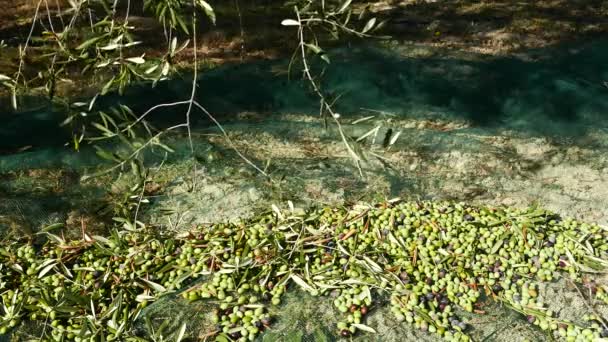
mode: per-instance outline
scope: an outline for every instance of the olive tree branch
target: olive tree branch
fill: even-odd
[[[147,140],[147,141],[137,148],[123,160],[119,162],[111,167],[102,171],[92,174],[94,175],[85,176],[82,178],[87,179],[92,177],[104,175],[124,166],[134,158],[146,148],[152,144],[157,142],[159,137],[164,134],[170,131],[186,126],[185,122],[180,124],[175,125],[165,129],[159,132]]]
[[[330,25],[339,28],[344,31],[360,37],[369,38],[379,38],[378,36],[358,31],[340,23],[334,20],[323,18],[307,18],[299,20],[299,22],[308,24],[309,23],[329,24]]]
[[[361,177],[363,177],[363,174],[360,161],[362,160],[359,155],[354,151],[345,135],[339,119],[339,114],[335,112],[331,103],[329,103],[321,91],[319,86],[311,74],[306,55],[306,47],[304,35],[304,26],[300,16],[300,13],[297,7],[295,7],[296,16],[299,24],[298,29],[299,47],[303,65],[303,70],[305,77],[310,83],[314,91],[321,101],[321,112],[325,108],[335,122],[342,140],[347,149],[354,161]]]

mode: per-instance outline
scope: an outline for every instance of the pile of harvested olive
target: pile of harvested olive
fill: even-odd
[[[476,207],[450,202],[406,202],[394,201],[374,205],[359,205],[348,208],[321,208],[306,212],[273,210],[246,221],[202,226],[180,237],[162,236],[147,228],[116,230],[108,237],[85,236],[80,241],[65,241],[59,236],[46,231],[47,242],[40,246],[21,241],[0,248],[0,335],[9,333],[25,321],[43,326],[42,340],[77,341],[126,340],[135,333],[134,324],[144,307],[164,295],[178,293],[188,301],[207,300],[218,303],[212,319],[218,328],[212,333],[223,340],[252,341],[272,323],[267,307],[280,304],[285,291],[299,288],[315,296],[331,296],[336,309],[344,317],[337,325],[337,334],[348,338],[359,330],[373,332],[373,328],[363,323],[378,296],[390,297],[391,310],[397,319],[449,340],[468,341],[468,325],[455,309],[476,312],[481,300],[499,301],[524,315],[530,323],[568,341],[589,341],[608,336],[608,329],[601,317],[591,315],[586,326],[563,320],[547,309],[538,293],[539,284],[563,277],[585,284],[595,299],[608,303],[608,288],[593,281],[588,274],[608,267],[608,229],[567,219],[537,208],[524,209]]]

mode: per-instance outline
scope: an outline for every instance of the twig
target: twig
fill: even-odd
[[[197,85],[198,77],[198,59],[197,54],[196,15],[196,11],[193,11],[192,25],[193,35],[193,49],[194,65],[193,67],[194,71],[193,75],[192,84],[191,95],[188,104],[188,108],[186,114],[186,119],[188,138],[190,150],[191,154],[194,155],[194,150],[192,138],[191,125],[191,114],[193,103],[195,97]],[[196,189],[196,184],[197,164],[193,162],[192,183],[192,190]],[[195,0],[192,0],[193,8],[196,8],[196,4]]]
[[[597,321],[605,328],[603,329],[608,329],[608,326],[604,321],[602,317],[593,306],[589,303],[588,302],[581,291],[578,287],[571,279],[567,279],[571,284],[577,291],[585,305],[589,310],[593,312],[596,317]]]
[[[202,111],[213,121],[220,130],[229,143],[233,149],[239,156],[242,159],[251,166],[263,175],[270,178],[269,175],[244,156],[238,149],[232,140],[218,121],[202,106],[197,102],[193,100],[194,105],[198,107]]]
[[[299,42],[299,46],[301,54],[304,72],[305,76],[311,84],[315,93],[317,94],[321,101],[323,107],[327,110],[337,126],[340,135],[344,144],[355,162],[361,177],[363,177],[363,174],[360,163],[361,158],[356,153],[349,144],[338,119],[339,115],[333,110],[332,106],[325,98],[319,87],[313,78],[306,58],[306,54],[304,38],[303,23],[298,9],[296,6],[295,10],[298,22],[299,22],[298,30]]]
[[[93,176],[97,176],[109,173],[125,165],[129,161],[136,156],[143,150],[158,139],[161,135],[175,129],[187,126],[183,123],[181,124],[175,125],[164,130],[158,133],[149,139],[143,144],[131,153],[126,159],[103,171],[94,174]]]
[[[23,48],[20,52],[20,57],[17,74],[15,80],[15,84],[17,84],[20,75],[23,67],[25,54],[34,31],[38,17],[39,10],[42,2],[44,0],[39,0],[37,4],[36,9],[34,14],[34,18],[32,22],[28,36],[26,40]],[[24,81],[25,83],[25,78]]]
[[[241,62],[243,61],[244,57],[244,32],[242,16],[239,3],[239,0],[235,0],[235,4],[238,15],[239,20],[240,36],[241,41],[240,48],[240,58]]]

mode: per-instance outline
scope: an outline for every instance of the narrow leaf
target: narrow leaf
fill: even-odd
[[[145,279],[141,278],[139,279],[143,281],[156,291],[159,292],[166,292],[167,290],[165,287],[159,284]]]
[[[215,26],[216,20],[216,18],[215,13],[213,9],[206,1],[202,0],[198,0],[197,2],[201,8],[202,8],[205,13],[210,19]]]
[[[181,327],[177,339],[176,337],[176,342],[181,342],[185,334],[186,330],[186,323],[183,323]]]
[[[352,1],[353,0],[346,0],[342,5],[338,11],[339,14],[343,13],[350,5]]]
[[[142,57],[133,57],[131,58],[127,58],[126,60],[132,63],[137,64],[141,64],[145,63],[145,59]]]
[[[291,19],[286,19],[281,22],[282,27],[283,26],[300,26],[300,23],[298,21]]]
[[[362,33],[366,33],[367,32],[371,29],[372,29],[376,21],[376,20],[375,16],[374,18],[371,18],[366,24],[362,31]]]
[[[352,325],[356,328],[360,330],[372,333],[377,333],[374,329],[368,326],[363,324],[359,324],[353,323]]]
[[[297,275],[296,274],[292,274],[291,273],[290,278],[303,289],[307,291],[313,291],[314,289],[307,283],[301,278]]]
[[[41,270],[38,276],[38,278],[43,278],[50,270],[54,268],[57,263],[55,262],[53,262],[48,265]]]

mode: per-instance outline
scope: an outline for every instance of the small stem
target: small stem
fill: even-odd
[[[299,43],[303,65],[304,72],[305,76],[311,84],[315,93],[317,94],[321,101],[321,109],[325,108],[327,110],[337,126],[342,140],[355,162],[361,177],[363,177],[363,173],[360,164],[360,158],[352,148],[348,142],[341,125],[338,119],[339,115],[335,113],[331,105],[325,98],[316,82],[313,79],[306,57],[305,43],[304,38],[303,25],[298,8],[295,8],[297,19],[299,23],[298,29]]]

